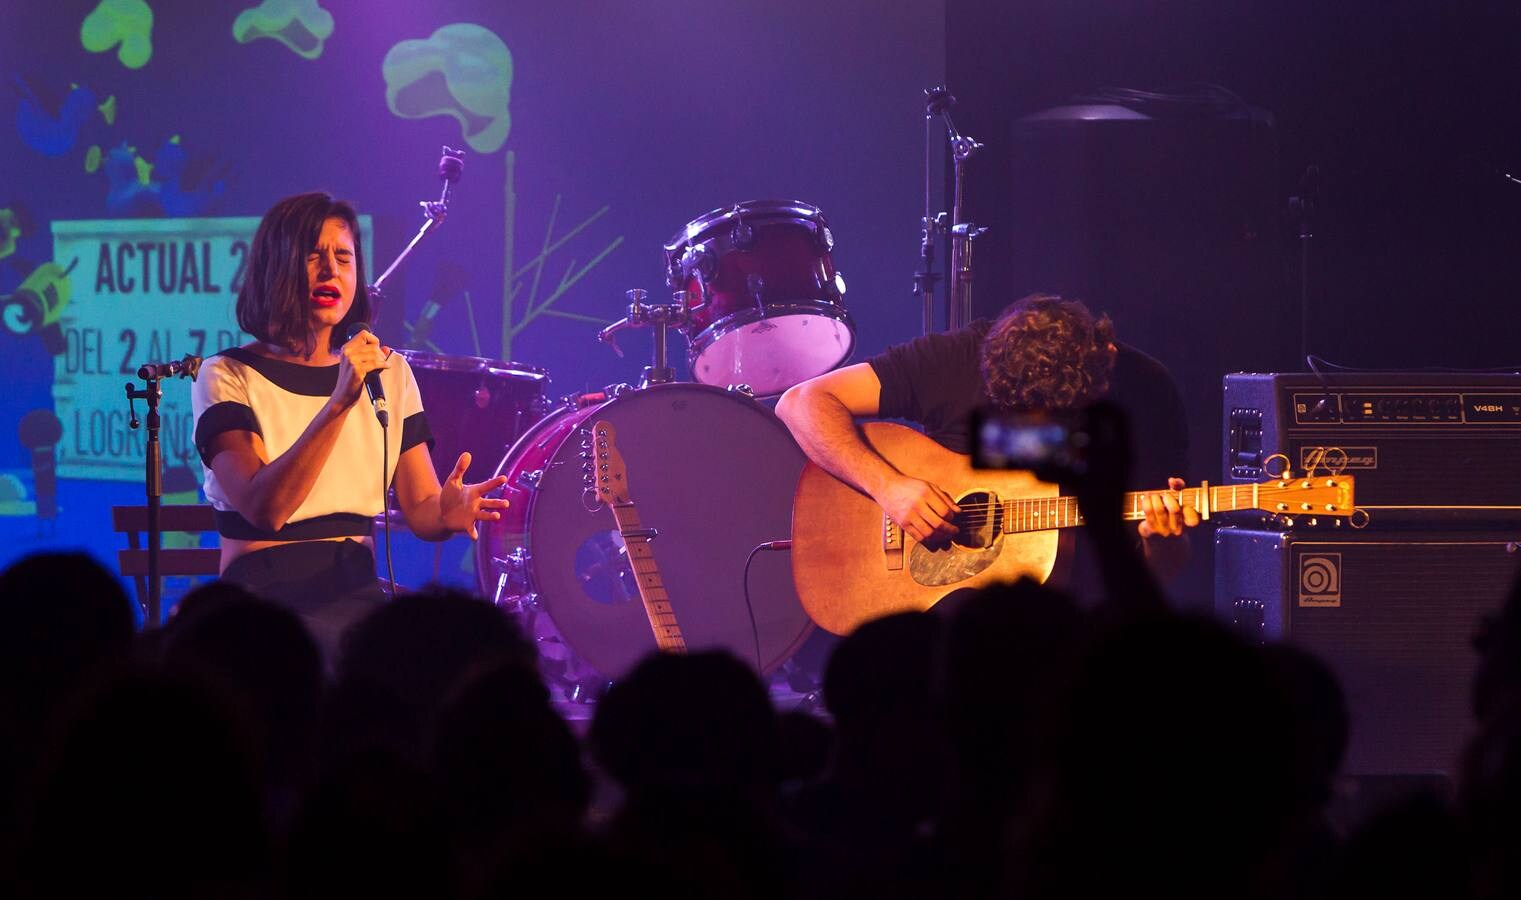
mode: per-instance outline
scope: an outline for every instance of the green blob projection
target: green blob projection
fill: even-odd
[[[334,30],[334,19],[331,13],[318,5],[318,0],[265,0],[259,6],[246,9],[239,14],[233,25],[233,37],[241,44],[264,38],[277,40],[299,56],[309,60],[320,57],[326,40]]]
[[[504,146],[511,127],[509,104],[513,67],[511,54],[505,43],[493,32],[475,24],[457,23],[441,27],[425,40],[409,40],[396,44],[385,56],[382,67],[388,106],[394,114],[405,119],[444,115],[458,120],[468,146],[479,152],[492,152]]]
[[[0,209],[0,260],[11,255],[16,251],[16,240],[22,236],[23,230],[21,226],[20,217],[15,211],[10,208]]]
[[[80,34],[83,48],[92,53],[106,52],[119,44],[117,58],[127,69],[138,69],[146,65],[152,55],[152,39],[153,11],[144,0],[102,0],[83,21]]]

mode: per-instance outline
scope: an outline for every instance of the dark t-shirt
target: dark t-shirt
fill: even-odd
[[[879,416],[918,422],[928,436],[957,453],[970,452],[970,416],[986,402],[979,362],[981,345],[993,322],[983,318],[956,332],[930,334],[895,346],[868,360],[881,384]],[[1130,490],[1164,490],[1169,476],[1183,475],[1187,457],[1187,426],[1180,393],[1174,380],[1162,363],[1120,342],[1109,397],[1130,415],[1135,462],[1130,479]]]

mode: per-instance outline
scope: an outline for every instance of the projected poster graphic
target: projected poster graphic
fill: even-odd
[[[141,482],[143,478],[143,429],[132,429],[124,388],[144,362],[169,362],[189,354],[205,357],[251,339],[237,327],[234,308],[258,218],[62,221],[52,223],[54,260],[68,260],[68,302],[57,321],[64,338],[63,352],[54,359],[53,399],[62,428],[56,469],[60,477]],[[180,389],[165,381],[160,411],[164,459],[172,461],[194,459],[193,424],[188,388]],[[372,253],[372,222],[362,215],[363,251],[367,259]]]

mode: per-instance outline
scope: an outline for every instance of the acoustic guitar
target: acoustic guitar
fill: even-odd
[[[952,518],[959,532],[949,540],[921,544],[904,533],[870,497],[811,463],[806,464],[795,491],[792,530],[792,561],[795,586],[804,609],[819,626],[836,634],[847,634],[866,621],[897,612],[927,610],[952,591],[1031,577],[1044,582],[1056,564],[1059,530],[1084,524],[1075,497],[1060,496],[1058,486],[1040,481],[1028,472],[973,470],[968,456],[951,452],[915,430],[890,423],[866,423],[861,430],[865,442],[897,470],[934,483],[950,494],[962,511]],[[1183,507],[1195,509],[1205,520],[1217,513],[1256,510],[1295,516],[1344,517],[1354,514],[1353,476],[1337,474],[1216,487],[1205,484],[1173,492]],[[1140,492],[1125,495],[1124,520],[1137,521],[1145,517]]]

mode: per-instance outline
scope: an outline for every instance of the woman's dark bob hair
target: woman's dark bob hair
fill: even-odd
[[[312,311],[306,261],[318,241],[324,222],[331,217],[345,221],[355,244],[356,290],[352,307],[331,334],[330,347],[335,350],[344,344],[348,327],[355,322],[370,322],[371,312],[359,220],[352,205],[319,191],[286,197],[274,205],[260,220],[249,255],[245,275],[236,303],[236,315],[239,326],[259,341],[280,346],[309,358],[316,350],[310,324]]]

